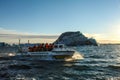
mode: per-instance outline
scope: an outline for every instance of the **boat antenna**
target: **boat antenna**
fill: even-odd
[[[19,39],[19,47],[20,45],[20,37]]]
[[[29,46],[29,39],[28,41],[28,48]]]
[[[29,45],[29,41],[28,39],[28,43]]]
[[[20,42],[21,40],[19,37],[19,41],[18,48],[19,52],[21,52]]]

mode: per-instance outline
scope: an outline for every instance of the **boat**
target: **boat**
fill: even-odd
[[[30,47],[26,47],[22,48],[22,52],[20,53],[18,53],[14,56],[13,57],[20,60],[40,60],[55,61],[70,61],[75,59],[75,57],[73,57],[76,52],[75,50],[65,47],[65,45],[63,44],[53,44],[55,45],[51,44],[41,44],[41,45]],[[82,60],[82,55],[81,58]]]

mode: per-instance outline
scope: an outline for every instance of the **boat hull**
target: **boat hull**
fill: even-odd
[[[43,60],[56,61],[64,61],[69,58],[73,58],[72,57],[74,53],[74,51],[67,51],[57,52],[53,51],[55,52],[34,52],[24,53],[20,53],[14,56],[14,59],[21,60]]]

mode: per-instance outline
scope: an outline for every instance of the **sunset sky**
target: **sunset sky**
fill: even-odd
[[[67,31],[79,31],[86,35],[86,36],[95,38],[99,43],[119,43],[120,41],[120,0],[0,0],[0,42],[4,42],[14,43],[18,42],[18,38],[22,38],[22,42],[27,42],[28,38],[31,42],[52,42],[57,39],[60,34]]]

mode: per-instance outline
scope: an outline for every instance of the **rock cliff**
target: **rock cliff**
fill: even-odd
[[[54,43],[58,43],[67,45],[68,46],[73,46],[86,45],[93,45],[97,46],[98,45],[95,39],[91,38],[88,38],[81,33],[82,32],[76,31],[78,32],[68,32],[62,33],[59,37]]]

